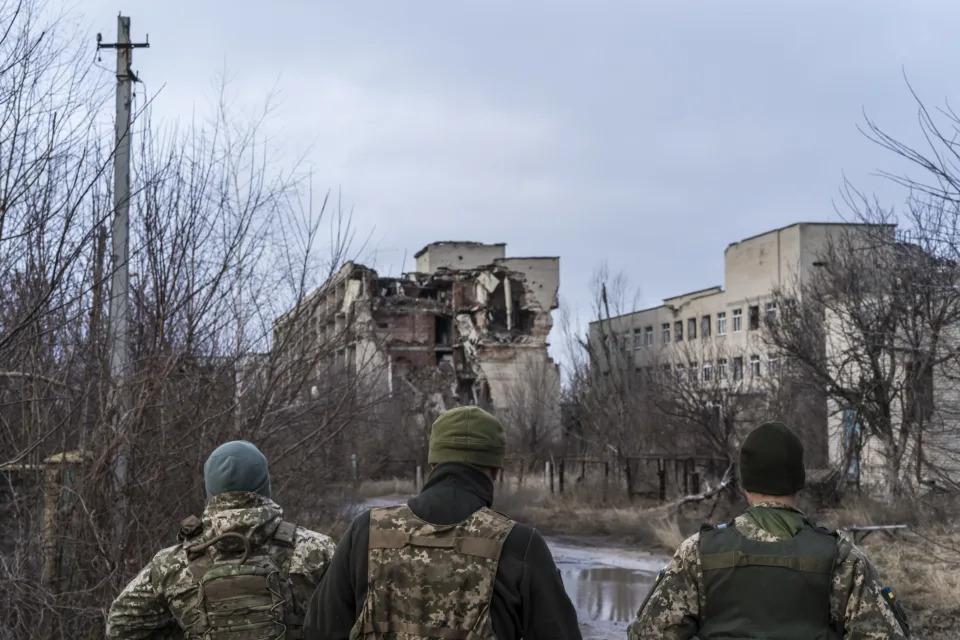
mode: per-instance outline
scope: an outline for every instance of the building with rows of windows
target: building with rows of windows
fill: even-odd
[[[762,339],[762,322],[779,314],[773,293],[778,287],[791,288],[808,280],[817,268],[818,258],[830,241],[858,226],[840,223],[797,223],[751,237],[729,245],[724,252],[724,284],[664,299],[661,305],[604,320],[603,335],[615,337],[620,351],[631,355],[638,373],[669,373],[681,379],[702,381],[734,393],[747,394],[769,389],[778,376],[779,360],[777,353],[770,351]],[[831,449],[827,436],[828,420],[825,395],[812,415],[817,417],[800,426],[807,444],[809,466],[825,466]],[[602,329],[598,320],[590,325],[591,340],[598,340]]]

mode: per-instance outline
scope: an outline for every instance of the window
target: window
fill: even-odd
[[[718,359],[718,363],[717,380],[726,380],[728,376],[728,364],[726,359]]]
[[[702,371],[702,377],[703,381],[708,382],[712,381],[713,375],[713,366],[709,363],[704,363]]]
[[[678,381],[683,381],[685,378],[685,373],[686,373],[684,365],[676,365],[676,376]]]
[[[857,416],[856,411],[852,409],[845,409],[843,413],[843,418],[844,436],[843,441],[845,453],[845,457],[849,462],[847,473],[848,477],[855,478],[859,476],[860,470],[860,443],[861,430],[859,422],[856,420]]]
[[[760,359],[759,355],[751,355],[749,363],[750,363],[750,373],[751,377],[756,378],[761,377],[761,368]]]
[[[644,331],[644,342],[645,346],[649,347],[653,345],[654,338],[653,331],[653,326],[647,326]]]
[[[642,333],[640,329],[633,329],[633,349],[639,349],[642,345]]]
[[[733,379],[736,381],[742,380],[743,376],[743,358],[739,356],[733,359]]]
[[[683,340],[683,321],[676,321],[674,324],[674,335],[675,333],[674,340],[677,342]]]
[[[726,312],[717,312],[717,333],[720,337],[726,335],[727,331],[727,321]]]
[[[749,330],[753,331],[759,329],[760,321],[760,310],[758,305],[753,305],[749,307]]]
[[[733,328],[731,329],[734,333],[742,331],[742,309],[734,309],[732,313]]]
[[[688,321],[687,332],[688,336],[688,340],[696,339],[697,335],[697,318],[689,318]]]
[[[695,384],[699,381],[699,368],[697,362],[691,362],[688,366],[690,381]]]
[[[666,344],[670,343],[670,323],[662,323],[662,344]]]
[[[706,338],[710,337],[711,333],[711,315],[704,315],[701,320],[701,338]]]
[[[779,373],[779,363],[778,358],[776,354],[768,354],[767,361],[767,368],[768,376],[773,377],[777,376]]]
[[[774,300],[765,304],[765,316],[768,323],[775,321],[777,313],[777,304]]]

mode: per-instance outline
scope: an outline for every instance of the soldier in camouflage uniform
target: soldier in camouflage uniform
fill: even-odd
[[[740,456],[741,479],[750,507],[730,524],[704,528],[681,545],[669,565],[662,571],[628,631],[629,640],[679,640],[725,638],[796,640],[904,640],[909,637],[909,628],[903,610],[863,552],[846,537],[813,525],[796,506],[796,495],[805,485],[802,444],[796,434],[780,422],[762,424],[745,439]]]
[[[312,600],[304,628],[306,640],[351,640],[440,638],[450,640],[511,640],[529,638],[582,640],[577,618],[545,541],[538,532],[490,509],[496,476],[503,463],[506,441],[503,426],[495,417],[476,407],[460,407],[442,414],[432,426],[428,462],[434,467],[422,492],[403,505],[370,510],[357,518],[341,540],[329,569]]]
[[[211,454],[204,467],[208,501],[201,519],[192,516],[182,522],[178,545],[160,551],[113,602],[108,616],[107,637],[113,640],[140,640],[181,637],[223,640],[293,640],[301,638],[306,607],[336,548],[331,538],[284,521],[282,509],[272,501],[268,465],[262,453],[249,442],[237,441],[224,444]]]

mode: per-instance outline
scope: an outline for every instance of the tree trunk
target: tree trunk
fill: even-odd
[[[900,454],[894,438],[884,440],[883,445],[884,453],[882,482],[885,495],[892,496],[898,496],[902,494],[903,490],[900,475],[900,471],[901,463]]]

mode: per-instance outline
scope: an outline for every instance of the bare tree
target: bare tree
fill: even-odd
[[[125,382],[124,443],[107,427],[117,409],[106,393],[105,331],[108,269],[105,223],[111,212],[108,167],[112,151],[98,129],[97,109],[107,76],[91,76],[91,56],[79,55],[72,40],[37,2],[0,3],[0,362],[0,617],[0,637],[101,637],[105,605],[155,551],[172,543],[177,521],[203,508],[202,461],[223,440],[246,437],[260,445],[271,460],[277,496],[308,527],[337,516],[338,504],[324,502],[324,489],[349,468],[346,434],[379,433],[383,399],[367,381],[379,375],[374,359],[358,357],[345,367],[343,353],[356,336],[358,319],[347,308],[320,310],[322,297],[311,295],[357,251],[349,214],[328,194],[314,198],[309,176],[274,156],[262,131],[267,108],[252,119],[239,118],[224,98],[209,118],[165,130],[139,109],[131,233],[132,313],[131,371]],[[114,543],[111,516],[116,505],[111,463],[122,445],[131,452],[126,495],[129,512],[119,545]]]
[[[581,450],[612,461],[626,476],[628,492],[633,493],[633,479],[629,459],[648,450],[658,438],[659,423],[653,418],[648,396],[644,392],[644,380],[638,375],[631,343],[627,342],[624,315],[636,309],[636,297],[623,274],[613,276],[602,266],[594,277],[593,321],[590,334],[584,338],[568,327],[567,336],[570,367],[564,401],[568,412],[565,436]]]
[[[519,376],[507,387],[505,400],[508,407],[505,417],[513,442],[510,449],[531,464],[549,458],[560,431],[560,385],[558,366],[541,353],[526,358],[519,363]]]
[[[834,238],[818,258],[812,277],[775,292],[781,313],[778,321],[767,325],[766,334],[770,346],[780,352],[792,368],[825,391],[835,415],[847,414],[847,426],[835,429],[832,438],[842,443],[844,469],[866,449],[868,465],[877,457],[885,491],[897,495],[910,487],[904,466],[912,452],[919,456],[918,439],[933,415],[922,399],[932,382],[932,374],[950,362],[954,356],[944,341],[960,317],[960,293],[956,290],[953,265],[927,252],[923,246],[897,240],[891,225],[876,224],[853,229]]]

